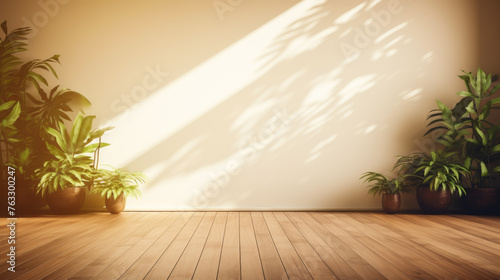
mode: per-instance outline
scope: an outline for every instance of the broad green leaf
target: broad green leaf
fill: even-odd
[[[483,110],[482,110],[480,115],[479,116],[479,120],[486,120],[488,117],[490,113],[491,105],[492,105],[491,101],[489,101],[483,106]]]
[[[110,145],[108,143],[104,143],[98,144],[100,143],[95,143],[86,146],[82,149],[77,151],[79,153],[93,153],[99,146],[100,144],[100,148],[102,148]]]
[[[494,146],[491,151],[494,152],[492,153],[500,152],[500,144],[498,144]]]
[[[486,146],[487,144],[487,139],[482,130],[477,127],[476,128],[475,130],[481,139],[481,142],[483,146]]]
[[[450,109],[444,104],[438,100],[436,98],[436,102],[438,106],[439,110],[444,111],[450,111]]]
[[[3,111],[7,110],[13,106],[16,102],[17,101],[9,101],[0,105],[0,112]]]
[[[466,138],[465,140],[471,143],[476,145],[480,145],[480,144],[476,139]]]
[[[484,73],[480,67],[477,72],[476,79],[475,87],[476,93],[477,95],[481,96],[482,94],[482,87],[484,79],[483,77]]]
[[[463,97],[471,97],[475,96],[471,93],[466,91],[459,91],[461,92],[457,92],[456,94]]]
[[[19,117],[21,110],[19,102],[17,102],[12,109],[8,116],[2,121],[2,125],[5,127],[9,126],[15,123],[15,122]]]
[[[487,176],[489,175],[488,168],[487,168],[485,163],[482,160],[480,164],[481,168],[481,175],[482,177]]]
[[[64,159],[66,155],[63,151],[48,143],[46,143],[47,148],[51,154],[55,156],[56,158],[60,159]]]
[[[483,89],[486,94],[488,92],[486,91],[490,88],[491,84],[491,74],[491,73],[487,75],[489,76],[486,76],[483,82],[484,82],[482,86]]]
[[[74,121],[70,135],[71,137],[71,146],[73,150],[77,150],[78,148],[78,141],[82,129],[84,116],[82,114],[78,114],[75,120]]]
[[[500,97],[496,97],[498,98],[491,99],[490,101],[492,104],[496,104],[500,103]],[[500,86],[499,84],[498,86]]]

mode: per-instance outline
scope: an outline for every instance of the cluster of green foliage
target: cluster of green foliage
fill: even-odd
[[[35,182],[40,178],[37,178],[34,171],[44,163],[51,155],[45,144],[54,140],[46,133],[48,128],[55,127],[60,123],[70,119],[67,113],[73,111],[69,104],[72,100],[84,105],[90,105],[89,101],[81,94],[67,89],[60,89],[58,85],[49,90],[45,88],[49,86],[48,80],[44,75],[45,72],[57,79],[57,74],[53,66],[59,63],[59,55],[54,55],[46,59],[34,59],[25,62],[18,56],[27,50],[26,37],[30,32],[30,28],[18,28],[9,32],[6,20],[0,25],[4,36],[0,40],[0,100],[1,104],[0,111],[1,124],[0,129],[1,152],[0,157],[1,162],[15,167],[23,178]],[[4,171],[1,176],[5,176]]]
[[[440,189],[449,190],[453,193],[457,192],[459,196],[466,194],[466,187],[473,188],[492,187],[492,182],[495,178],[493,174],[500,171],[500,166],[496,165],[500,160],[500,124],[491,122],[491,111],[500,108],[500,97],[493,98],[493,94],[500,89],[500,85],[492,86],[492,77],[479,68],[476,74],[468,73],[459,76],[465,83],[467,90],[456,93],[462,97],[452,109],[436,99],[438,108],[431,111],[428,116],[428,129],[424,136],[436,132],[440,133],[436,142],[442,145],[443,149],[400,156],[393,168],[399,168],[398,177],[390,180],[378,173],[368,172],[361,177],[366,182],[376,182],[370,186],[368,193],[373,195],[381,193],[395,193],[407,186],[428,185],[431,190],[436,191]]]
[[[389,179],[384,175],[380,173],[374,172],[366,172],[359,178],[364,180],[365,183],[372,183],[368,186],[369,188],[368,193],[374,195],[386,193],[389,194],[396,194],[402,192],[409,192],[408,185],[404,184],[403,178],[399,177]]]
[[[30,181],[38,193],[44,195],[70,186],[96,188],[96,192],[108,197],[110,192],[115,196],[121,193],[135,197],[140,196],[139,186],[147,182],[147,178],[142,172],[129,172],[122,169],[108,170],[98,169],[98,150],[110,144],[100,142],[101,138],[109,128],[92,130],[92,124],[95,116],[86,116],[80,112],[73,121],[71,130],[67,131],[65,123],[72,121],[68,113],[73,111],[69,104],[79,102],[81,106],[91,105],[88,99],[79,93],[59,86],[49,87],[47,74],[53,78],[58,78],[54,66],[60,63],[58,54],[45,59],[35,59],[24,62],[20,57],[21,53],[27,51],[27,35],[31,32],[30,28],[19,28],[9,31],[5,20],[0,26],[4,36],[0,38],[0,145],[1,149],[0,160],[3,165],[13,166],[25,180]],[[3,167],[2,178],[6,175]]]
[[[99,194],[103,197],[108,198],[113,198],[115,199],[122,194],[126,197],[133,197],[137,199],[142,195],[138,188],[141,184],[145,184],[148,182],[148,178],[141,172],[131,172],[121,169],[105,170],[107,169],[99,169],[95,178],[92,192]]]
[[[500,125],[492,122],[490,118],[492,110],[500,110],[500,97],[492,98],[493,94],[499,89],[500,85],[492,86],[492,78],[491,74],[486,75],[480,67],[475,75],[469,73],[459,76],[465,83],[467,90],[456,93],[463,98],[451,109],[437,99],[438,108],[429,113],[429,129],[425,135],[437,130],[442,133],[436,141],[444,146],[445,151],[454,153],[455,162],[471,172],[464,175],[464,182],[467,187],[492,187],[493,173],[500,172],[500,168],[493,163],[500,161]]]

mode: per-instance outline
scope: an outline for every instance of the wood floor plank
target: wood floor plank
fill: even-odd
[[[427,228],[418,226],[404,219],[401,219],[397,216],[404,216],[402,215],[393,215],[375,214],[371,213],[367,215],[376,227],[380,227],[382,226],[390,229],[395,235],[399,234],[404,239],[412,242],[406,244],[412,251],[420,255],[422,259],[429,261],[440,267],[448,272],[453,273],[455,279],[470,279],[483,278],[488,279],[488,275],[483,273],[479,274],[475,273],[470,264],[451,255],[448,252],[434,248],[428,242],[429,238],[424,232],[428,230]],[[448,279],[452,277],[448,277],[443,279]],[[371,219],[372,217],[377,219]]]
[[[190,241],[187,246],[170,275],[169,279],[175,280],[188,279],[192,278],[196,269],[199,260],[201,256],[202,251],[205,245],[210,231],[217,213],[215,212],[208,212],[204,217]]]
[[[225,233],[223,242],[218,274],[217,279],[240,279],[240,261],[239,238],[239,212],[230,212],[227,219]]]
[[[280,212],[275,212],[274,215],[288,238],[305,265],[313,279],[337,279],[328,266],[324,263],[323,259],[319,256],[310,244],[299,231],[296,226],[284,213]]]
[[[23,259],[23,255],[19,255],[20,260],[18,264],[19,266],[19,272],[24,275],[18,278],[33,279],[34,276],[41,278],[53,271],[58,269],[73,258],[83,250],[87,249],[90,244],[94,241],[94,236],[100,234],[99,227],[93,227],[92,219],[82,219],[77,215],[71,216],[65,216],[65,219],[71,219],[73,222],[66,232],[52,242],[38,248],[36,252],[31,251],[31,257],[27,251],[26,254],[29,258]],[[11,279],[11,274],[4,275],[0,274],[0,278],[5,279]],[[68,257],[68,252],[74,253]],[[104,217],[95,217],[98,220]],[[106,222],[111,220],[105,218]],[[109,224],[114,225],[111,221]]]
[[[18,218],[16,230],[16,273],[9,272],[7,261],[0,262],[0,279],[209,279],[357,279],[500,279],[500,218],[495,216],[447,215],[432,216],[417,214],[403,214],[389,215],[378,212],[125,212],[119,215],[104,213],[86,213],[64,216],[48,215]],[[0,250],[8,251],[6,221],[0,231]]]
[[[366,235],[365,239],[369,239],[371,244],[373,240],[377,244],[378,252],[382,254],[398,267],[403,269],[404,272],[414,279],[446,279],[454,276],[440,268],[440,267],[416,254],[415,251],[409,249],[411,243],[398,238],[392,231],[379,227],[375,230],[370,227],[370,221],[361,217],[355,218],[355,214],[348,213],[350,214],[340,214],[338,215],[344,222],[349,224],[353,228],[364,235]],[[360,218],[363,222],[359,221]]]
[[[284,267],[289,278],[294,279],[312,279],[310,272],[299,255],[297,253],[294,247],[282,228],[276,218],[272,212],[264,212],[263,215],[264,218],[277,250],[279,254]]]
[[[163,279],[168,278],[180,257],[184,251],[186,247],[200,223],[206,213],[196,212],[191,218],[186,225],[176,237],[167,249],[163,254],[157,261],[146,276],[145,279]]]
[[[126,272],[122,275],[120,279],[128,279],[132,280],[139,279],[143,279],[148,273],[154,265],[171,244],[173,241],[190,220],[194,213],[192,212],[183,212],[180,216],[150,247],[146,250]]]
[[[59,221],[48,228],[44,226],[38,228],[39,231],[43,229],[50,230],[51,234],[47,238],[40,241],[40,244],[33,243],[34,239],[29,239],[25,241],[22,233],[25,228],[22,224],[17,228],[16,237],[18,240],[16,248],[16,255],[18,260],[16,263],[19,267],[20,273],[24,273],[44,263],[48,260],[47,256],[56,255],[55,251],[60,247],[65,245],[70,240],[76,240],[80,237],[84,237],[87,229],[93,230],[94,228],[90,226],[95,222],[90,219],[86,219],[79,215],[73,215],[69,216],[65,216]],[[0,273],[0,278],[6,277],[6,272]],[[97,221],[103,217],[98,214]],[[51,218],[57,220],[57,216]],[[52,228],[56,230],[52,234]]]
[[[347,241],[343,240],[338,236],[331,232],[326,227],[313,217],[314,214],[308,213],[303,213],[301,216],[304,220],[318,235],[322,237],[326,244],[352,267],[356,273],[360,275],[364,279],[387,279],[369,263],[354,251],[351,247]]]
[[[107,240],[107,243],[100,243],[103,249],[104,250],[97,249],[99,254],[91,254],[92,260],[71,276],[69,279],[93,279],[107,267],[122,256],[124,254],[138,241],[144,236],[145,236],[158,220],[158,219],[152,217],[159,217],[158,213],[148,213],[149,215],[134,213],[135,220],[130,219],[127,223],[123,223],[118,226],[119,232],[114,236]],[[115,243],[111,240],[116,240],[119,241]],[[115,245],[114,246],[110,246],[109,242]]]
[[[482,220],[475,220],[467,219],[465,215],[461,215],[445,216],[437,215],[431,218],[433,218],[438,220],[445,225],[447,225],[455,229],[475,236],[489,240],[496,243],[496,244],[500,244],[500,228],[494,227],[495,223],[491,223],[491,221],[487,221],[487,223],[482,222]]]
[[[499,232],[500,230],[500,216],[496,215],[496,216],[489,215],[491,216],[486,216],[464,215],[445,215],[447,216],[454,217],[458,217],[463,221],[467,220],[474,223],[480,227],[486,228],[486,229],[490,230],[494,230],[495,232]]]
[[[386,245],[390,244],[389,248],[393,251],[397,251],[399,255],[401,255],[404,260],[407,260],[421,268],[425,268],[426,272],[438,279],[448,279],[459,278],[452,272],[459,267],[451,265],[438,265],[439,256],[423,248],[410,239],[398,233],[391,228],[381,224],[374,221],[374,216],[370,216],[370,214],[353,213],[349,215],[364,226],[365,233],[375,238],[382,244]],[[376,215],[381,216],[381,214],[373,214]]]
[[[496,254],[495,250],[486,250],[486,251],[470,245],[467,242],[471,236],[459,231],[453,231],[437,222],[433,221],[432,217],[428,218],[423,218],[419,216],[412,218],[419,223],[425,223],[427,227],[433,228],[430,234],[433,240],[439,241],[438,245],[442,248],[449,240],[453,241],[446,246],[449,252],[451,252],[456,255],[464,257],[475,266],[494,273],[500,275],[500,268],[497,263],[500,263],[500,257]],[[495,246],[498,244],[493,244],[489,241],[475,238],[476,242],[483,244],[490,244],[491,246]]]
[[[265,221],[261,212],[252,212],[251,215],[253,223],[261,261],[262,263],[263,271],[265,279],[275,280],[288,279],[288,277],[285,271],[279,255],[276,248]]]
[[[264,279],[264,276],[260,257],[252,221],[251,214],[248,212],[240,212],[240,245],[241,267],[241,278],[244,280],[257,280]]]
[[[436,241],[430,233],[433,231],[429,224],[423,223],[415,223],[414,219],[417,215],[391,215],[389,223],[396,230],[420,246],[425,250],[442,257],[434,259],[437,264],[448,263],[459,267],[452,272],[463,279],[495,279],[490,272],[476,269],[475,265],[469,261],[468,257],[455,249],[451,248],[449,241],[444,243]],[[380,216],[386,218],[386,216]]]
[[[193,277],[193,279],[200,280],[213,280],[217,279],[217,277],[222,247],[226,225],[227,216],[227,212],[218,212],[215,218],[214,222],[207,239]]]
[[[497,233],[491,226],[489,229],[479,227],[478,223],[474,223],[469,221],[460,220],[455,217],[450,217],[446,220],[438,215],[427,218],[436,222],[441,230],[448,231],[449,229],[453,229],[457,236],[462,237],[466,243],[471,243],[471,245],[475,247],[484,251],[492,253],[494,256],[500,249],[500,229]],[[470,238],[473,236],[474,238]]]
[[[179,214],[173,213],[165,218],[159,226],[157,218],[150,223],[144,224],[140,233],[132,234],[125,237],[129,242],[133,244],[130,248],[118,258],[110,264],[100,273],[92,278],[96,280],[102,279],[103,280],[117,279],[121,277],[137,260],[173,223],[179,218]]]
[[[349,264],[336,253],[301,217],[308,214],[293,212],[289,212],[285,214],[290,219],[307,241],[321,258],[324,262],[338,279],[361,279],[359,275],[351,268]]]
[[[88,250],[81,251],[81,255],[80,255],[66,263],[64,266],[47,275],[44,279],[67,279],[91,264],[94,261],[101,256],[109,254],[110,248],[117,247],[123,244],[123,238],[128,238],[134,231],[145,227],[141,225],[137,228],[128,226],[130,224],[114,225],[109,222],[110,229],[105,231],[97,238],[95,238],[92,244],[94,246],[89,246]],[[157,222],[159,218],[159,214],[151,218],[151,223]],[[94,268],[93,273],[97,275],[98,270]],[[144,218],[137,217],[139,221],[144,221]],[[135,220],[128,219],[129,223]],[[113,214],[112,217],[116,217]],[[68,258],[68,256],[62,256]]]
[[[313,217],[334,234],[343,240],[359,255],[374,267],[382,274],[389,279],[412,279],[382,256],[369,246],[363,243],[347,232],[340,226],[333,222],[336,218],[332,213],[313,213]]]
[[[28,266],[33,267],[33,262],[36,262],[35,258],[60,245],[64,242],[66,236],[71,236],[79,232],[78,231],[77,226],[69,230],[67,226],[77,221],[70,218],[58,219],[56,215],[51,217],[37,217],[37,219],[29,218],[18,218],[16,222],[16,256],[17,260],[16,265],[23,268],[25,272],[27,268],[24,264],[29,264]],[[46,228],[54,229],[48,234],[40,234],[40,229],[48,229]],[[0,273],[7,271],[3,269],[7,264],[0,261]],[[3,253],[9,247],[6,241],[1,245],[7,245],[1,248]],[[7,227],[3,226],[0,231],[4,237],[3,230],[7,231]],[[37,233],[36,235],[26,234],[28,232]],[[80,225],[86,222],[81,222]]]

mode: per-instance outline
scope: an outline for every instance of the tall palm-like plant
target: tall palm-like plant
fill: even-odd
[[[45,89],[49,86],[46,74],[58,78],[54,66],[59,63],[59,55],[54,55],[46,59],[35,59],[27,61],[22,60],[19,55],[27,50],[27,35],[31,32],[30,28],[23,27],[8,31],[7,22],[3,21],[0,26],[4,36],[0,38],[0,104],[8,104],[0,113],[2,123],[1,154],[0,153],[2,163],[16,166],[20,174],[30,178],[26,179],[36,180],[33,176],[35,169],[39,168],[50,155],[45,143],[52,137],[45,132],[48,127],[56,127],[59,122],[71,120],[67,114],[72,110],[68,102],[76,100],[85,105],[91,104],[82,94],[66,89],[60,89],[58,85],[49,90]],[[5,168],[2,168],[2,176],[5,176]]]
[[[466,84],[467,91],[461,91],[456,94],[463,97],[452,109],[437,101],[438,109],[431,111],[428,118],[430,121],[428,125],[430,127],[426,134],[436,131],[442,132],[437,141],[445,146],[446,152],[455,152],[456,160],[461,162],[464,167],[472,172],[465,176],[465,183],[470,187],[491,187],[492,173],[500,171],[500,167],[494,167],[494,162],[500,161],[500,125],[490,122],[490,114],[493,109],[500,109],[500,97],[492,98],[496,91],[500,89],[500,85],[492,86],[492,74],[486,75],[480,67],[475,75],[469,73],[459,76]]]

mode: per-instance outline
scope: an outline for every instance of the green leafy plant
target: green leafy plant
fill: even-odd
[[[43,196],[47,193],[51,193],[69,187],[83,187],[88,186],[92,178],[93,169],[91,157],[86,156],[71,158],[72,157],[62,158],[46,161],[43,166],[43,167],[37,170],[40,176],[40,180],[38,185],[37,192]]]
[[[50,193],[62,188],[72,185],[76,187],[82,187],[86,185],[90,187],[96,165],[97,158],[94,154],[93,160],[88,154],[95,153],[98,149],[110,145],[106,143],[92,143],[92,141],[102,136],[110,127],[102,129],[92,130],[92,123],[95,116],[85,116],[80,113],[75,119],[70,133],[62,122],[58,122],[58,130],[50,127],[46,129],[48,134],[54,138],[54,143],[46,142],[47,148],[53,156],[53,158],[44,162],[43,167],[36,170],[37,175],[40,179],[37,191],[44,195],[47,191]]]
[[[142,196],[139,188],[142,184],[146,184],[148,180],[147,176],[141,172],[130,172],[123,169],[115,169],[111,170],[103,169],[98,169],[95,176],[94,185],[91,192],[99,195],[105,198],[111,198],[117,199],[122,194],[126,197],[133,197],[137,199]]]
[[[448,152],[441,150],[436,151],[431,151],[430,155],[421,158],[421,160],[411,176],[416,177],[421,180],[422,184],[428,184],[431,191],[436,191],[439,189],[448,190],[452,193],[457,192],[459,196],[465,195],[465,191],[461,183],[461,177],[469,174],[468,170],[462,166],[454,162],[455,152]]]
[[[1,104],[0,107],[0,145],[4,147],[8,147],[11,143],[19,141],[14,138],[16,133],[16,129],[14,124],[19,117],[20,111],[20,106],[18,102],[12,100]],[[10,150],[6,149],[5,154],[0,152],[0,159],[3,164],[5,155],[9,159],[9,151]]]
[[[58,78],[54,66],[60,63],[58,54],[45,59],[36,59],[25,61],[18,56],[28,50],[27,36],[32,30],[26,27],[8,30],[6,20],[0,24],[4,36],[0,40],[0,104],[16,104],[11,109],[18,117],[14,119],[2,113],[2,120],[10,124],[6,127],[2,126],[2,157],[2,162],[17,167],[19,174],[28,180],[36,181],[35,170],[41,167],[50,154],[45,144],[52,137],[45,132],[48,127],[57,127],[59,122],[71,120],[67,114],[73,110],[68,103],[77,101],[84,105],[90,105],[89,101],[81,94],[67,89],[60,89],[58,85],[50,90],[45,90],[49,85],[47,75]]]
[[[405,185],[403,179],[399,177],[389,179],[384,175],[380,173],[374,172],[365,172],[360,178],[366,183],[372,183],[367,187],[369,187],[368,194],[376,195],[385,193],[390,194],[395,194],[403,192],[409,192],[409,189],[407,185]]]
[[[500,125],[492,123],[489,119],[492,109],[500,109],[500,97],[492,98],[493,94],[499,89],[500,85],[491,86],[492,80],[491,74],[486,75],[480,67],[475,75],[469,73],[459,76],[465,83],[467,90],[456,93],[463,98],[452,108],[449,108],[437,100],[438,109],[431,111],[428,118],[430,121],[428,125],[430,128],[425,135],[435,131],[443,132],[436,141],[444,145],[447,152],[456,152],[455,156],[465,168],[472,172],[465,176],[465,183],[470,187],[490,187],[493,178],[492,173],[500,172],[500,167],[494,167],[494,163],[500,160]]]
[[[82,154],[94,153],[96,149],[105,147],[109,145],[108,143],[90,143],[100,137],[108,130],[112,129],[112,127],[108,127],[103,129],[92,130],[92,123],[96,116],[85,116],[80,112],[75,119],[72,128],[70,132],[68,132],[65,126],[62,122],[58,122],[58,130],[50,127],[46,129],[47,133],[53,136],[57,145],[54,145],[49,142],[46,143],[48,149],[57,159],[73,158]]]

